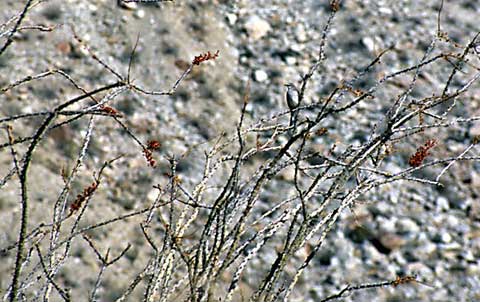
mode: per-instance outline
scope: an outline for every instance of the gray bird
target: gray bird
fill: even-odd
[[[287,105],[288,105],[290,112],[290,122],[289,126],[294,126],[296,123],[296,121],[298,113],[297,109],[299,105],[299,95],[300,95],[299,91],[293,83],[288,83],[284,85],[287,87],[286,96]]]

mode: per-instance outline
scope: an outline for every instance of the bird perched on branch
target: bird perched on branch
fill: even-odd
[[[298,111],[296,110],[299,106],[300,99],[299,101],[300,94],[299,91],[296,86],[292,83],[288,83],[284,85],[287,87],[286,95],[286,99],[288,107],[290,111],[290,123],[289,125],[290,127],[295,125],[298,114]]]

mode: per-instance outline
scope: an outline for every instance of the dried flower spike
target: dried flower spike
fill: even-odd
[[[402,277],[398,276],[397,277],[391,284],[395,287],[399,286],[399,285],[408,283],[416,281],[416,277],[414,276],[406,276]]]
[[[218,49],[213,55],[209,50],[207,53],[196,56],[195,57],[192,62],[193,65],[200,65],[202,62],[210,60],[214,60],[218,57],[219,51]]]
[[[436,145],[436,141],[434,140],[428,140],[424,145],[419,147],[414,155],[411,156],[409,160],[409,165],[412,167],[419,167],[423,162],[426,157],[430,154],[429,151],[432,148]]]
[[[145,148],[143,149],[143,153],[148,163],[151,167],[155,167],[156,163],[156,162],[153,158],[152,152],[149,149]]]
[[[161,147],[161,143],[159,141],[155,140],[151,140],[147,142],[147,149],[150,150],[157,150]]]
[[[88,198],[94,193],[97,188],[99,183],[95,181],[88,187],[84,188],[83,192],[80,194],[78,194],[75,200],[70,206],[70,215],[79,210],[81,207],[84,201]]]
[[[112,107],[108,106],[101,105],[103,106],[100,107],[102,111],[103,111],[109,115],[114,116],[118,116],[118,117],[122,115],[120,114],[119,114],[117,110]]]
[[[315,135],[319,136],[323,136],[324,134],[328,133],[328,129],[324,127],[323,127],[319,129],[315,132]]]

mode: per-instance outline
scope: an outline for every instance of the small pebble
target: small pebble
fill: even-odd
[[[270,24],[266,21],[257,16],[254,15],[249,18],[248,19],[245,24],[245,28],[248,34],[253,40],[257,40],[265,36],[271,29],[271,28]]]
[[[135,18],[140,19],[144,18],[145,16],[145,11],[142,9],[138,9],[140,10],[136,10],[133,15],[134,15]]]
[[[254,73],[254,77],[255,81],[259,82],[263,82],[267,80],[268,80],[268,74],[263,70],[256,70]]]

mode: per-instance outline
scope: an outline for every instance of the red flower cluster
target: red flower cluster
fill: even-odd
[[[409,165],[412,167],[419,167],[423,162],[426,157],[430,154],[429,151],[432,148],[436,145],[436,141],[434,140],[428,140],[424,145],[419,147],[414,155],[411,156],[409,160]]]
[[[91,185],[83,190],[82,194],[78,194],[75,200],[70,206],[70,214],[68,215],[72,215],[72,214],[80,209],[84,201],[94,193],[97,188],[99,183],[95,180]]]
[[[159,141],[155,140],[151,140],[147,142],[147,149],[150,150],[156,150],[160,148],[161,147],[161,143]]]
[[[156,162],[153,158],[152,151],[151,151],[148,149],[144,148],[143,151],[143,153],[148,163],[151,167],[155,167],[156,163]]]
[[[149,140],[147,143],[147,144],[146,148],[143,149],[143,153],[148,163],[151,167],[155,167],[156,163],[157,162],[153,159],[153,155],[152,151],[159,149],[161,147],[161,143],[159,141],[155,140]]]
[[[192,62],[193,65],[200,65],[202,62],[210,60],[214,60],[218,57],[219,51],[218,49],[213,55],[209,50],[207,53],[196,56],[195,57]]]

